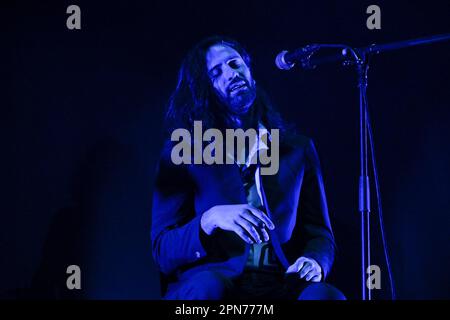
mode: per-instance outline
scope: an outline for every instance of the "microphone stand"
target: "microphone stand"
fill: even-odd
[[[362,300],[371,300],[371,290],[367,282],[367,273],[368,268],[371,264],[370,259],[371,255],[370,236],[370,185],[368,159],[368,131],[369,125],[367,92],[369,61],[369,56],[366,52],[357,50],[350,48],[344,48],[344,50],[349,50],[354,60],[345,62],[345,65],[356,65],[358,77],[358,82],[360,106],[360,169],[358,197],[359,202],[358,204],[360,214],[361,224],[361,284]]]
[[[315,50],[307,57],[300,60],[302,67],[306,69],[312,69],[321,64],[338,61],[342,61],[344,66],[355,65],[358,75],[358,83],[360,103],[360,165],[359,188],[358,192],[359,196],[359,201],[358,205],[361,221],[361,282],[362,300],[372,300],[371,290],[367,282],[368,279],[367,272],[370,265],[371,250],[370,241],[370,186],[368,162],[368,134],[372,143],[371,146],[373,149],[373,141],[370,128],[370,119],[368,111],[368,106],[367,91],[368,79],[369,59],[372,54],[379,54],[383,52],[391,51],[409,47],[450,40],[450,34],[443,34],[434,36],[397,42],[380,45],[372,45],[360,48],[354,48],[341,44],[316,44],[310,45]],[[342,54],[329,57],[316,59],[312,55],[320,48],[338,48],[343,49]],[[373,164],[374,162],[374,155],[372,150]],[[391,288],[393,293],[392,285],[393,284],[391,278]],[[350,55],[350,60],[346,57]],[[387,262],[389,269],[389,262]]]
[[[368,167],[368,156],[367,139],[369,122],[368,111],[367,89],[368,81],[367,73],[369,66],[369,60],[367,55],[362,53],[356,63],[358,74],[358,84],[360,95],[360,167],[359,190],[359,209],[361,216],[361,259],[362,293],[362,300],[371,300],[371,291],[366,281],[367,274],[366,273],[367,269],[370,265],[370,255],[371,251],[370,240],[370,185]]]

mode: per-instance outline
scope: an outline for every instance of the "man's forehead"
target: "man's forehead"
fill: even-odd
[[[242,58],[238,52],[232,48],[226,45],[218,44],[210,47],[207,51],[206,55],[206,59],[207,69],[210,70],[215,67],[215,66],[224,62],[231,58],[233,58],[237,57]]]

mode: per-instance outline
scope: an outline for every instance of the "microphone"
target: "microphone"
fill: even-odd
[[[316,44],[312,44],[295,50],[291,52],[286,50],[282,51],[276,56],[275,63],[278,68],[282,70],[288,70],[293,68],[297,62],[301,63],[304,68],[309,68],[309,60],[314,53],[319,49],[320,49],[321,45]]]

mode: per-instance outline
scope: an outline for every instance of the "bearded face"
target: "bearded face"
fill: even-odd
[[[208,75],[210,79],[216,95],[220,103],[227,108],[229,112],[235,115],[243,115],[247,113],[254,101],[256,96],[256,87],[249,68],[239,53],[235,50],[227,45],[217,44],[209,48],[206,54],[206,60]]]

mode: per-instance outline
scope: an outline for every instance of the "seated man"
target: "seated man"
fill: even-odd
[[[152,210],[152,244],[153,256],[168,285],[164,299],[246,299],[250,298],[271,299],[345,299],[339,290],[324,282],[334,260],[335,244],[330,224],[318,156],[311,140],[288,129],[252,77],[249,55],[236,41],[220,37],[212,37],[202,41],[189,52],[181,67],[177,86],[170,99],[166,122],[167,133],[171,135],[164,147],[158,167]],[[223,150],[223,141],[216,136],[208,148],[215,161],[206,163],[191,158],[190,148],[199,149],[197,137],[188,143],[189,153],[184,150],[183,163],[173,158],[180,149],[177,138],[196,131],[199,122],[204,129],[214,129],[215,134],[241,129],[258,131],[257,135],[249,136],[248,145],[227,148]],[[273,162],[269,168],[267,160],[269,152]],[[178,134],[171,134],[178,129],[185,130]],[[200,145],[212,140],[203,138]]]

